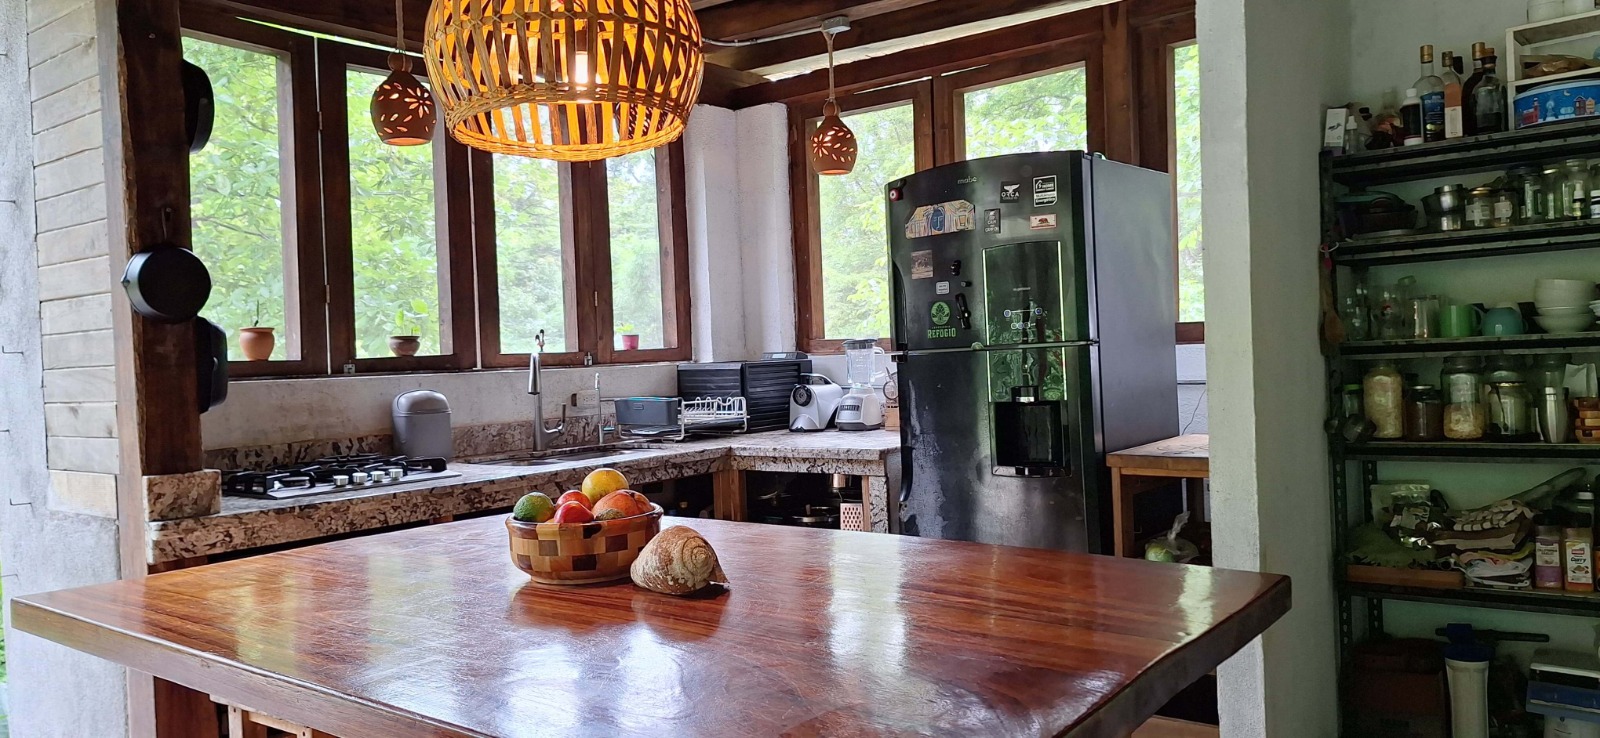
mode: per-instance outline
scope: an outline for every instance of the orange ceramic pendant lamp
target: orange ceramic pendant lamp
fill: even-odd
[[[370,107],[372,123],[381,141],[394,146],[408,146],[425,144],[431,142],[436,121],[435,105],[431,93],[411,72],[411,58],[403,52],[404,43],[402,3],[396,0],[397,30],[396,51],[389,56],[388,63],[391,73],[379,86],[375,92]]]

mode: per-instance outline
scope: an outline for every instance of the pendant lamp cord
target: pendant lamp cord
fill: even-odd
[[[828,102],[835,102],[834,41],[835,33],[831,32],[824,32],[825,40],[827,51],[827,58],[829,81],[829,85]]]
[[[396,53],[404,53],[404,36],[403,32],[404,28],[403,21],[403,0],[396,0],[397,34]]]

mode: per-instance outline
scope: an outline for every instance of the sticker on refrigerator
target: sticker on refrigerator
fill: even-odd
[[[942,327],[948,325],[950,321],[952,313],[951,307],[947,301],[935,301],[930,308],[930,319],[933,325]]]
[[[925,279],[932,278],[934,273],[933,264],[933,252],[930,250],[912,252],[912,279]]]
[[[989,209],[985,211],[985,233],[996,234],[1001,233],[1001,211],[998,209]]]
[[[1055,229],[1058,223],[1056,214],[1050,213],[1051,214],[1029,215],[1029,225],[1031,230],[1046,230]]]
[[[950,291],[950,281],[938,281],[935,286],[936,295],[947,295]]]
[[[1036,177],[1033,181],[1033,202],[1035,207],[1041,207],[1054,205],[1058,202],[1057,179],[1055,175]]]
[[[999,201],[1002,203],[1015,203],[1020,201],[1021,197],[1021,182],[1002,182]]]
[[[972,203],[964,200],[958,200],[938,204],[919,207],[911,215],[905,226],[906,238],[911,239],[975,230],[976,225],[976,213]]]

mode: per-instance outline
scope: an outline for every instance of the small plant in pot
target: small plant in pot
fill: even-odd
[[[249,361],[264,361],[269,359],[275,347],[274,327],[261,327],[259,304],[256,304],[256,316],[252,326],[239,329],[238,342],[245,359]]]
[[[630,351],[639,349],[640,341],[640,337],[635,328],[632,324],[624,324],[617,326],[616,331],[620,345],[620,349]]]
[[[412,300],[409,310],[403,307],[396,312],[394,323],[395,334],[389,337],[388,344],[391,351],[397,357],[414,357],[420,349],[420,341],[422,330],[422,320],[427,315],[427,305],[420,300]]]

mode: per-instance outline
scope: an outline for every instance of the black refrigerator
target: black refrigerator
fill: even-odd
[[[1175,359],[1176,277],[1172,184],[1168,175],[1076,152],[1046,152],[979,159],[937,167],[886,185],[892,281],[892,336],[898,355],[903,469],[897,516],[904,535],[1110,554],[1110,485],[1105,453],[1175,436],[1178,432]]]

